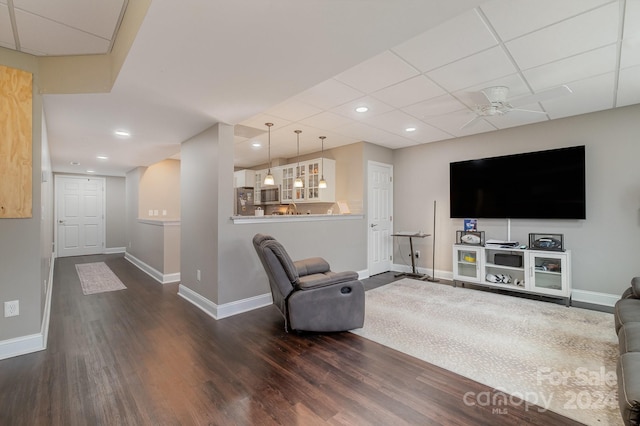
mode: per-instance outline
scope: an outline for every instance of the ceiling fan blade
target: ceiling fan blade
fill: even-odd
[[[460,129],[464,129],[470,127],[474,125],[480,120],[483,118],[477,114],[475,117],[463,124],[460,128]]]
[[[517,108],[512,108],[510,111],[524,112],[529,113],[546,114],[546,112],[544,111],[540,111],[532,110]]]
[[[563,85],[558,87],[540,92],[535,94],[508,101],[513,107],[522,106],[544,101],[563,96],[573,93],[571,89],[567,85]]]

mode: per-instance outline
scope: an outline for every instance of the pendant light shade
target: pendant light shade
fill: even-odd
[[[296,130],[294,131],[297,135],[297,175],[293,186],[296,188],[302,188],[304,185],[302,179],[300,175],[299,151],[299,135],[301,132],[301,130]]]
[[[321,189],[326,189],[327,187],[327,183],[325,179],[324,180],[323,169],[324,169],[323,165],[324,155],[323,157],[324,145],[324,140],[327,136],[320,136],[319,138],[320,138],[322,143],[321,147],[321,178],[319,182],[318,187]]]
[[[268,128],[268,172],[264,179],[264,185],[274,185],[275,181],[270,169],[271,164],[270,151],[270,130],[273,125],[273,123],[265,123],[265,124]]]

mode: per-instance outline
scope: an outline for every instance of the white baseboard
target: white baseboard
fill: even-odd
[[[105,248],[103,254],[115,254],[126,253],[126,247],[115,247],[111,248]]]
[[[165,284],[179,282],[181,278],[179,273],[164,274],[127,252],[125,252],[125,259],[127,260],[160,283]]]
[[[620,295],[609,294],[584,290],[574,289],[572,291],[572,301],[577,302],[587,303],[602,306],[613,307],[618,300],[620,299]]]
[[[41,351],[47,348],[48,333],[49,329],[53,283],[55,253],[52,253],[51,258],[48,277],[48,284],[46,287],[46,295],[43,316],[40,333],[0,341],[0,360],[35,352]]]
[[[178,295],[194,305],[210,316],[217,320],[235,315],[252,310],[271,305],[273,303],[271,294],[269,293],[220,305],[218,305],[191,289],[183,285],[179,285]]]
[[[435,270],[435,272],[431,269],[421,267],[417,267],[416,270],[418,273],[430,276],[436,275],[435,276],[436,279],[453,280],[453,275],[452,271],[447,271]],[[400,264],[392,264],[393,271],[408,273],[412,272],[411,266],[404,265]]]

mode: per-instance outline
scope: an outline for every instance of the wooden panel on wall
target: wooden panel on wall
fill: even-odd
[[[32,217],[32,74],[21,70],[0,66],[0,214],[0,218],[27,218]]]

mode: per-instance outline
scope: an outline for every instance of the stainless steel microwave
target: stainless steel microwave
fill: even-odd
[[[280,187],[276,185],[272,186],[262,187],[260,190],[260,204],[280,204]]]

